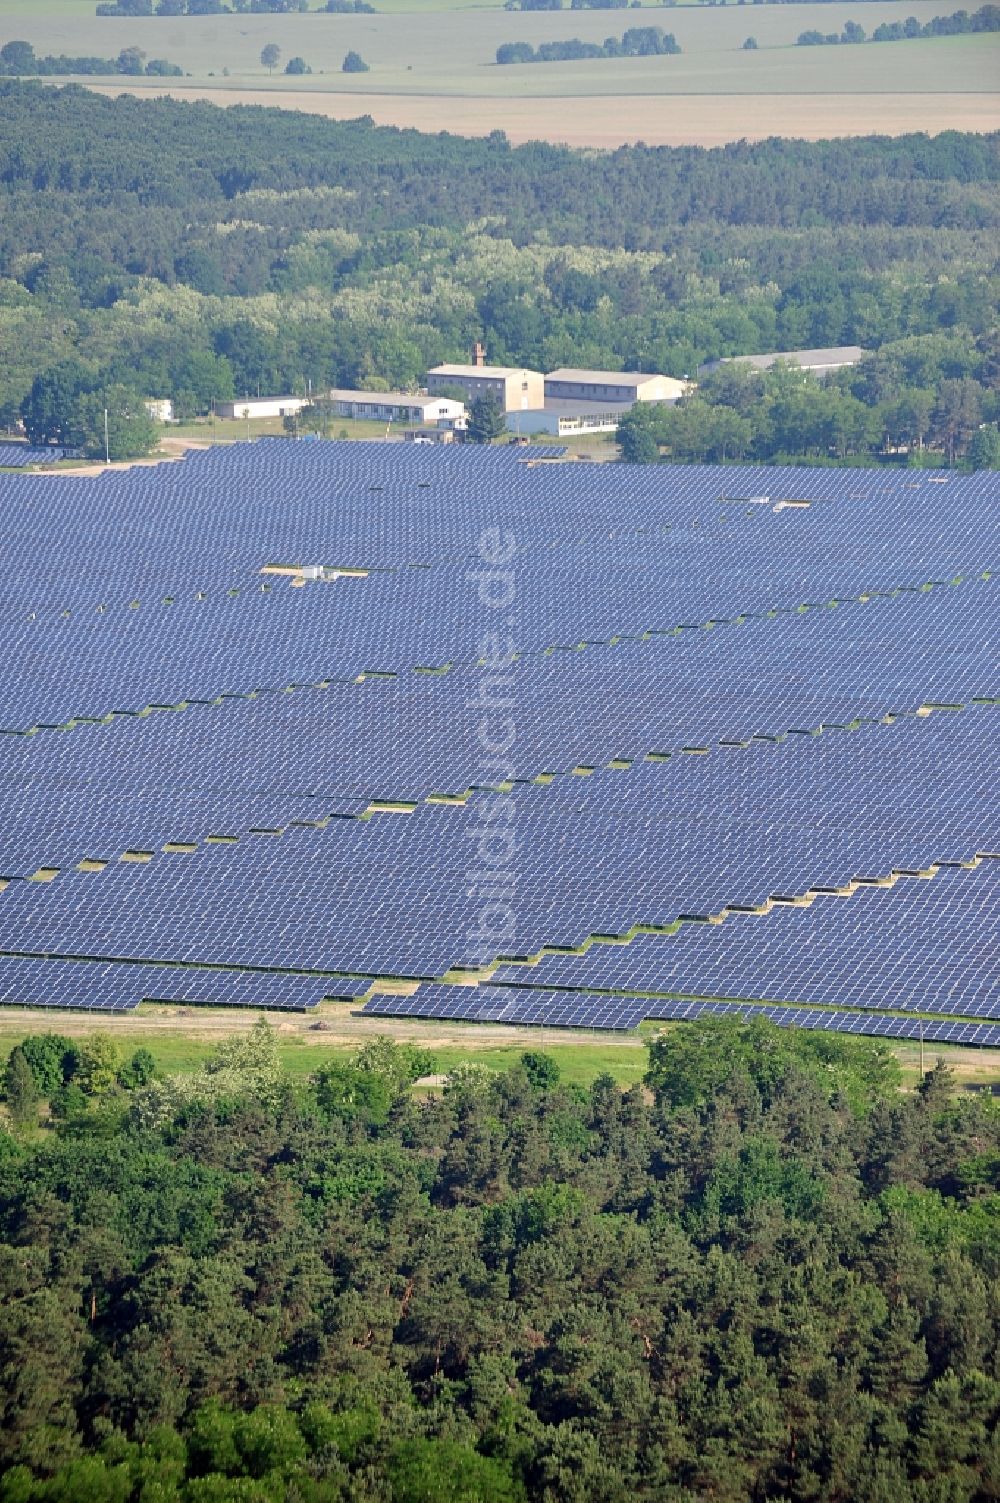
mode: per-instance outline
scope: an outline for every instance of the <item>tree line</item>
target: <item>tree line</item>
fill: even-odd
[[[633,462],[656,462],[664,452],[674,462],[724,462],[747,459],[770,463],[789,461],[870,463],[879,458],[901,458],[910,463],[964,463],[973,468],[1000,468],[1000,408],[995,369],[990,387],[969,374],[952,375],[947,340],[906,341],[885,348],[853,368],[823,379],[783,361],[763,373],[738,363],[722,365],[672,407],[642,402],[623,418],[618,435],[624,457]]]
[[[813,28],[798,34],[797,45],[817,45],[860,44],[868,41],[881,42],[973,34],[1000,30],[1000,6],[988,4],[971,14],[964,10],[957,11],[950,15],[935,17],[923,25],[912,15],[902,22],[884,22],[877,26],[869,40],[863,27],[852,21],[846,22],[842,32],[825,34]]]
[[[306,13],[309,9],[308,0],[232,0],[231,4],[223,0],[154,0],[113,0],[103,0],[96,7],[96,15],[102,17],[136,17],[159,16],[171,17],[258,13]]]
[[[183,68],[164,59],[147,59],[147,54],[136,46],[123,48],[115,59],[92,56],[36,55],[32,44],[22,40],[13,40],[0,47],[0,77],[77,75],[182,76]]]
[[[536,48],[526,42],[503,44],[496,50],[496,62],[501,65],[563,61],[598,58],[642,57],[679,54],[681,50],[673,33],[665,33],[662,28],[655,26],[628,28],[621,38],[610,37],[602,44],[588,43],[576,38],[563,41],[542,42]]]
[[[0,188],[33,187],[37,215],[51,222],[81,214],[73,196],[90,190],[124,194],[118,214],[179,206],[205,220],[244,192],[342,188],[354,195],[349,204],[327,197],[321,218],[312,213],[308,228],[340,226],[359,232],[428,224],[462,227],[478,217],[502,214],[515,240],[529,238],[542,221],[559,243],[669,250],[677,229],[686,225],[852,227],[990,228],[1000,221],[998,136],[955,133],[818,142],[779,140],[717,148],[633,146],[597,156],[539,142],[513,149],[500,131],[480,140],[374,127],[370,121],[336,122],[260,106],[228,110],[198,102],[99,97],[78,89],[51,91],[28,84],[4,84],[0,96]],[[142,267],[157,275],[153,256]],[[300,204],[291,228],[303,224]]]
[[[334,1051],[307,1079],[285,1073],[266,1021],[230,1038],[193,1075],[160,1075],[144,1049],[127,1056],[108,1033],[77,1043],[57,1035],[30,1035],[13,1051],[5,1073],[7,1131],[0,1130],[0,1493],[6,1503],[310,1499],[310,1503],[684,1503],[697,1496],[733,1503],[809,1497],[820,1503],[981,1503],[1000,1478],[998,1340],[1000,1113],[993,1101],[960,1096],[940,1062],[910,1094],[899,1093],[899,1068],[885,1043],[721,1021],[684,1024],[650,1041],[645,1085],[623,1090],[606,1074],[586,1089],[565,1082],[553,1057],[531,1049],[503,1073],[466,1065],[428,1095],[411,1089],[436,1063],[425,1050],[375,1039],[352,1056]]]

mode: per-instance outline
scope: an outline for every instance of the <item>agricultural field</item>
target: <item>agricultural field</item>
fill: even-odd
[[[103,91],[148,90],[227,103],[268,102],[341,118],[367,113],[380,123],[478,135],[502,128],[513,141],[542,138],[580,145],[610,146],[629,141],[706,144],[778,134],[806,137],[929,129],[991,130],[1000,118],[995,82],[1000,74],[1000,38],[989,34],[898,43],[886,47],[797,48],[795,38],[805,29],[839,30],[848,16],[870,33],[879,23],[914,14],[922,23],[943,12],[940,0],[916,0],[903,10],[898,0],[865,0],[838,8],[829,4],[738,7],[648,6],[642,20],[675,33],[683,55],[499,67],[494,60],[498,46],[517,40],[537,44],[574,37],[597,43],[637,23],[631,11],[511,13],[497,7],[430,5],[391,0],[374,15],[239,15],[171,20],[96,18],[88,0],[44,0],[35,6],[9,0],[0,7],[0,41],[22,36],[40,52],[112,55],[131,45],[183,67],[183,81],[133,80],[93,84]],[[348,49],[359,52],[370,71],[346,76],[340,66]],[[282,48],[279,64],[271,74],[260,63],[261,49],[270,42]],[[289,78],[284,63],[298,55],[312,72]],[[757,51],[742,50],[749,33],[757,39]]]
[[[841,137],[878,135],[897,136],[924,130],[982,132],[994,129],[998,113],[990,96],[962,94],[873,94],[861,96],[790,94],[755,97],[695,95],[643,99],[644,114],[640,123],[633,118],[636,98],[622,95],[590,98],[495,99],[309,92],[214,88],[156,88],[154,92],[182,99],[195,98],[219,105],[268,104],[344,121],[366,114],[381,126],[482,137],[502,129],[514,145],[542,139],[579,148],[611,149],[626,144],[717,147],[736,141],[782,137],[817,141]],[[99,93],[120,94],[130,86],[91,85]]]

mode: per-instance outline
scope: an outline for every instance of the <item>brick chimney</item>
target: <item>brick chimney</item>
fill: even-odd
[[[473,346],[472,353],[472,363],[475,367],[480,368],[484,367],[485,363],[486,352],[482,343],[477,340]]]

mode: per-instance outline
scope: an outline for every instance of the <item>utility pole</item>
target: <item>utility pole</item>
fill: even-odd
[[[106,456],[106,463],[110,464],[109,441],[108,410],[105,406],[104,413],[104,429]]]
[[[919,1039],[920,1045],[920,1071],[922,1080],[925,1072],[924,1047],[924,1025],[922,1019],[920,1025]]]

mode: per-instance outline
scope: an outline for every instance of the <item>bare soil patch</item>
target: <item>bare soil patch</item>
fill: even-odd
[[[166,437],[161,441],[159,449],[150,455],[138,459],[112,462],[88,461],[77,464],[25,472],[45,476],[93,476],[109,470],[120,471],[138,467],[146,467],[183,460],[188,450],[211,448],[211,443],[204,441]]]
[[[540,1047],[541,1035],[567,1043],[585,1044],[589,1036],[528,1027],[489,1024],[461,1026],[421,1020],[359,1015],[360,1003],[325,1003],[305,1015],[268,1012],[266,1016],[280,1038],[332,1046],[358,1046],[379,1034],[435,1046],[492,1049],[504,1046]],[[71,1037],[87,1036],[97,1029],[119,1034],[132,1047],[164,1035],[181,1036],[195,1042],[211,1043],[249,1030],[256,1013],[242,1009],[228,1010],[144,1003],[137,1011],[112,1019],[85,1012],[19,1008],[0,1011],[0,1036],[23,1037],[29,1033],[54,1030]],[[639,1035],[606,1037],[602,1034],[597,1041],[627,1048],[640,1048],[646,1041]],[[324,1024],[322,1031],[313,1027],[318,1021]]]

